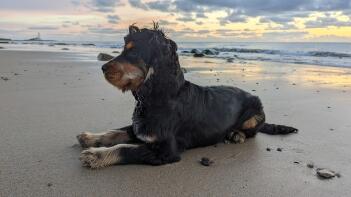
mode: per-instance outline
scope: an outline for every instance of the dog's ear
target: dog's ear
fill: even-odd
[[[134,34],[132,33],[140,32],[140,29],[138,27],[133,24],[129,26],[129,34]]]
[[[178,51],[177,50],[177,45],[173,40],[169,40],[171,46],[171,50],[174,52]]]

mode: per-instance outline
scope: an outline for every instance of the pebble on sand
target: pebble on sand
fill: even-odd
[[[267,147],[266,150],[267,151],[271,151],[271,148]]]
[[[282,152],[282,148],[277,148],[276,150],[280,152]]]
[[[6,77],[1,77],[2,80],[7,81],[10,79]]]
[[[308,164],[307,162],[307,167],[310,168],[314,168],[314,163],[313,162],[309,162]]]
[[[336,177],[334,176],[338,176],[336,175],[338,174],[333,171],[328,169],[322,168],[318,168],[316,171],[318,176],[321,178],[326,179],[330,179]]]
[[[204,166],[209,166],[213,164],[215,162],[206,157],[202,157],[200,161],[200,163]]]

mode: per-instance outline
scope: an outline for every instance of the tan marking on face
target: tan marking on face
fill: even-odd
[[[139,145],[127,144],[119,144],[108,148],[104,147],[94,148],[90,148],[81,152],[80,159],[81,161],[83,166],[86,166],[95,169],[104,167],[116,164],[120,164],[123,158],[120,154],[120,150],[123,148],[135,148],[139,147]]]
[[[105,77],[107,81],[116,87],[122,90],[123,91],[131,90],[135,90],[141,85],[145,78],[144,73],[141,69],[134,65],[127,63],[111,63],[111,65],[110,65],[105,73]]]
[[[125,49],[130,49],[134,47],[134,43],[131,41],[127,43],[125,47],[127,48]]]

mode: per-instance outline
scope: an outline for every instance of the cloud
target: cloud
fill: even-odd
[[[177,21],[186,22],[192,22],[196,20],[191,16],[193,15],[190,14],[185,14],[181,17],[176,18]]]
[[[263,33],[261,39],[265,40],[276,41],[287,41],[300,40],[304,38],[304,37],[308,35],[308,32],[300,31],[277,31],[275,32],[269,32]]]
[[[60,28],[53,26],[52,26],[32,26],[27,28],[30,30],[56,30]]]
[[[171,11],[171,4],[172,4],[171,2],[163,1],[151,1],[153,2],[149,2],[145,4],[149,7],[148,8],[157,10],[165,12],[167,11]]]
[[[104,12],[110,12],[114,11],[114,9],[117,5],[121,5],[120,2],[121,4],[120,0],[92,0],[92,4],[96,9],[97,11]]]
[[[303,18],[307,17],[312,13],[318,11],[324,12],[337,11],[344,11],[345,14],[350,15],[351,5],[351,0],[291,0],[287,1],[283,0],[271,0],[262,2],[262,0],[244,0],[246,1],[238,0],[172,0],[168,1],[156,0],[144,4],[147,8],[167,12],[176,13],[180,15],[194,13],[197,18],[205,18],[204,13],[207,13],[218,10],[227,12],[227,16],[218,18],[218,22],[222,25],[225,25],[229,23],[235,23],[246,22],[249,17],[261,17],[260,22],[263,23],[269,23],[273,22],[279,24],[283,24],[293,22],[295,18]],[[187,15],[179,18],[179,21],[186,22],[192,21]]]
[[[221,25],[223,26],[229,23],[231,23],[246,22],[248,18],[248,17],[239,13],[233,12],[232,13],[225,17],[219,18],[218,18],[220,22],[220,26]]]
[[[336,18],[328,16],[326,17],[319,17],[315,20],[308,21],[304,24],[306,28],[321,28],[330,26],[334,26],[338,27],[343,26],[351,26],[351,20],[345,21],[340,21]]]
[[[197,21],[196,24],[199,25],[203,25],[205,23],[201,21]]]
[[[291,11],[325,11],[346,10],[351,8],[350,0],[296,0],[282,1],[284,0],[271,0],[262,2],[261,0],[244,0],[246,1],[238,0],[186,0],[190,3],[195,3],[199,5],[204,7],[219,8],[226,8],[236,10],[240,10],[244,12],[250,16],[257,16],[257,15],[277,13]],[[176,0],[179,1],[184,1],[182,0]]]
[[[67,28],[73,26],[78,26],[81,24],[77,21],[63,21],[62,23],[62,27]]]
[[[108,22],[112,24],[116,24],[120,21],[120,17],[117,15],[107,15]]]
[[[124,5],[125,4],[120,1],[122,0],[71,0],[71,3],[76,6],[78,6],[82,5],[94,11],[101,12],[112,12],[114,11],[116,7]]]
[[[158,21],[159,25],[163,26],[172,25],[176,25],[179,23],[173,22],[172,22],[164,20],[162,20],[162,19]]]
[[[196,18],[209,18],[202,12],[197,12],[196,14]]]
[[[141,0],[129,0],[129,2],[131,6],[145,10],[148,10],[148,6],[147,8],[146,4],[142,3]]]
[[[92,33],[101,34],[123,34],[123,35],[127,33],[127,30],[123,29],[118,29],[102,27],[98,25],[98,26],[93,27],[93,26],[88,27],[88,31]]]

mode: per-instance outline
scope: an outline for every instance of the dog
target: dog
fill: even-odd
[[[270,134],[286,134],[298,131],[292,127],[265,123],[265,115],[261,101],[258,97],[236,87],[222,86],[202,87],[185,80],[178,59],[176,43],[165,36],[162,30],[154,22],[154,28],[149,29],[145,28],[141,29],[134,25],[129,26],[129,34],[124,38],[125,42],[124,48],[121,54],[102,66],[104,76],[108,82],[124,92],[131,91],[136,101],[131,125],[103,133],[97,133],[83,132],[77,136],[78,140],[82,147],[86,149],[81,152],[80,158],[82,165],[92,168],[100,168],[112,165],[123,164],[140,164],[161,165],[180,161],[180,154],[188,149],[212,145],[226,140],[236,143],[243,143],[246,138],[252,138],[259,132]]]

